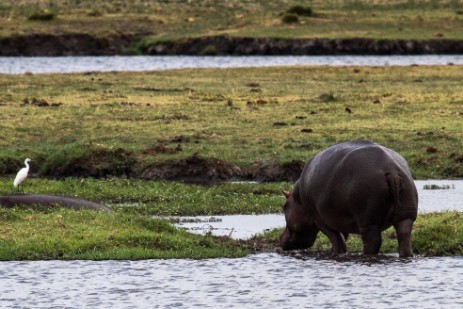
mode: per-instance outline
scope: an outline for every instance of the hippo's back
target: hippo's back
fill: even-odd
[[[416,218],[417,206],[417,192],[406,161],[396,152],[373,142],[365,141],[355,141],[337,144],[314,156],[304,168],[299,183],[300,196],[304,206],[321,220],[325,220],[329,226],[330,221],[334,221],[338,231],[357,232],[358,221],[364,221],[370,218],[373,224],[390,225],[392,221],[410,217]],[[412,206],[404,210],[399,207],[394,199],[393,190],[399,190],[401,194],[399,202]],[[396,208],[396,214],[393,213]]]

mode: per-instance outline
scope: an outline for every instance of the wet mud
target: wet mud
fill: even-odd
[[[302,170],[304,163],[301,161],[294,161],[286,163],[278,163],[272,160],[262,160],[250,167],[241,166],[215,158],[209,158],[203,157],[198,154],[193,154],[192,156],[179,160],[172,160],[155,164],[146,168],[139,178],[153,180],[159,179],[168,180],[182,180],[186,182],[191,182],[208,183],[213,184],[220,181],[227,181],[236,180],[265,182],[278,181],[292,181],[297,180]],[[167,148],[171,151],[175,151],[179,146],[175,148]]]
[[[117,55],[126,54],[128,50],[136,46],[143,45],[136,52],[147,55],[400,55],[423,54],[463,54],[463,41],[441,38],[426,40],[382,40],[358,38],[344,39],[320,39],[316,38],[308,39],[262,38],[221,36],[213,36],[154,42],[147,45],[139,44],[147,34],[114,34],[102,37],[82,33],[64,34],[58,35],[33,33],[24,35],[0,38],[0,56],[52,56]]]

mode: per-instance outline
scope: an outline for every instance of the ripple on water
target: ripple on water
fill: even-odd
[[[208,308],[265,308],[269,307],[288,308],[302,307],[333,308],[402,308],[406,306],[425,308],[459,308],[463,303],[463,257],[399,259],[393,255],[371,259],[360,256],[347,256],[339,259],[327,258],[297,258],[293,256],[274,254],[258,254],[239,259],[113,261],[70,261],[0,262],[1,281],[0,308],[80,308],[84,307],[101,308],[138,308],[142,307],[163,308],[170,307],[189,308],[193,307]]]

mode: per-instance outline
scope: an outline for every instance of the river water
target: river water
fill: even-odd
[[[45,73],[66,73],[96,71],[145,71],[190,68],[222,68],[245,67],[280,66],[311,65],[354,66],[397,66],[420,65],[445,65],[450,64],[463,65],[463,55],[402,55],[400,56],[102,56],[94,57],[90,56],[72,57],[0,57],[0,73],[9,74],[22,74],[28,72],[36,74]]]
[[[237,259],[113,261],[76,261],[4,262],[0,263],[0,304],[2,308],[213,308],[427,308],[463,308],[463,258],[416,258],[409,260],[400,260],[392,256],[370,259],[359,257],[342,261],[330,259],[301,258],[276,254],[260,254]]]
[[[350,255],[339,258],[320,258],[291,254],[266,253],[253,255],[237,259],[216,259],[194,260],[189,259],[126,261],[26,261],[0,262],[0,308],[231,308],[404,308],[408,307],[427,308],[463,308],[463,257],[417,257],[410,259],[400,259],[394,254],[370,258],[359,255]],[[455,210],[462,211],[463,180],[416,181],[420,197],[420,212]],[[236,238],[245,238],[264,229],[285,225],[281,215],[263,216],[233,216],[221,217],[230,227],[222,229]],[[423,189],[428,185],[435,185],[442,189],[431,190]]]
[[[443,257],[399,259],[396,254],[369,258],[352,255],[335,259],[271,253],[253,255],[238,259],[111,261],[23,261],[0,262],[0,308],[249,308],[404,308],[408,307],[429,308],[463,308],[463,257]],[[289,57],[174,57],[33,57],[29,58],[13,57],[0,57],[0,73],[8,74],[101,71],[138,71],[188,68],[299,65],[341,65],[370,66],[463,64],[463,56],[437,56],[333,56],[325,57],[311,56]],[[284,226],[284,218],[280,214],[260,216],[233,216],[219,217],[219,222],[182,223],[181,227],[199,233],[211,232],[238,238],[247,238],[266,229]],[[416,181],[420,199],[419,212],[454,210],[463,211],[463,181],[458,180]],[[435,190],[425,190],[423,186],[433,184],[446,188]]]

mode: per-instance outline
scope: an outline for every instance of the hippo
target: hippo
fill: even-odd
[[[100,210],[105,212],[109,212],[110,210],[107,206],[90,201],[68,196],[55,195],[33,194],[11,194],[9,195],[0,195],[0,207],[5,208],[10,208],[16,206],[31,207],[35,206],[50,207],[59,207],[75,209],[89,209]]]
[[[280,244],[283,250],[305,249],[311,247],[315,241],[319,230],[327,236],[335,254],[342,254],[347,252],[345,241],[350,233],[361,235],[364,254],[378,254],[382,241],[381,232],[393,225],[397,234],[399,257],[412,257],[411,233],[413,224],[417,216],[418,202],[418,194],[406,160],[396,152],[371,141],[347,141],[330,147],[312,157],[305,165],[300,177],[294,185],[291,192],[284,192],[286,199],[283,208],[287,225],[280,236]]]

